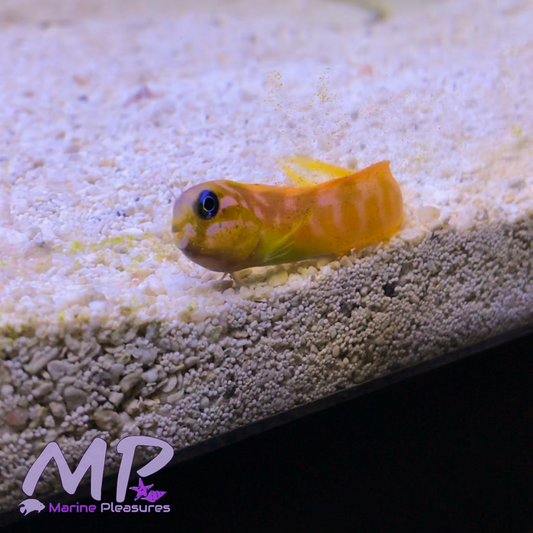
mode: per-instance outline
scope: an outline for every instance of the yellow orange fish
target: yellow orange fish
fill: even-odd
[[[403,206],[401,190],[390,170],[388,161],[384,161],[357,172],[300,156],[287,159],[288,163],[336,177],[315,185],[282,162],[283,171],[301,187],[285,187],[245,184],[227,180],[214,180],[191,187],[176,200],[173,211],[172,231],[178,248],[192,261],[210,270],[231,273],[246,268],[292,262],[327,255],[348,253],[351,249],[358,248],[389,238],[397,232],[403,220]]]

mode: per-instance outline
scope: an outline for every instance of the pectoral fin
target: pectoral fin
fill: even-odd
[[[311,186],[329,179],[344,177],[353,174],[354,170],[336,166],[320,161],[309,158],[305,156],[297,155],[285,159],[284,161],[279,160],[285,174],[299,186]],[[303,177],[287,165],[289,164],[298,167],[305,171],[314,173],[316,176]],[[317,178],[316,173],[326,175],[326,180]]]
[[[285,234],[280,237],[278,235],[274,237],[274,231],[267,233],[264,238],[265,245],[263,251],[263,258],[266,265],[273,261],[277,261],[290,254],[294,248],[294,235],[310,218],[312,213],[309,211]]]

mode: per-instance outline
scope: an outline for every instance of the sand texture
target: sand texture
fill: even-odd
[[[399,369],[533,322],[532,242],[533,232],[533,5],[526,0],[446,1],[383,16],[351,3],[293,0],[274,2],[226,0],[213,2],[129,2],[3,2],[0,11],[0,477],[0,511],[14,508],[24,497],[20,486],[30,465],[47,442],[56,441],[74,463],[97,435],[110,442],[110,471],[119,463],[113,451],[120,437],[136,434],[158,436],[178,449]],[[188,261],[174,245],[169,227],[174,192],[209,179],[227,178],[248,183],[287,184],[276,159],[297,153],[356,169],[387,158],[403,191],[406,216],[401,232],[389,242],[376,244],[333,261],[322,260],[243,271],[237,285]],[[57,480],[50,469],[36,496],[57,491]]]

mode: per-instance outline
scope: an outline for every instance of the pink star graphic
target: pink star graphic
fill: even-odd
[[[131,490],[136,490],[137,494],[134,501],[136,501],[143,496],[146,497],[148,496],[148,490],[154,485],[145,486],[141,478],[139,478],[139,486],[137,487],[130,487]]]

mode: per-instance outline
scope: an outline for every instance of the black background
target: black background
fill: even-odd
[[[47,512],[29,515],[2,529],[9,532],[105,532],[109,531],[246,532],[429,531],[462,531],[515,532],[533,530],[533,335],[518,339],[294,421],[166,469],[146,479],[155,489],[168,491],[158,503],[172,505],[170,514],[112,514],[52,515]],[[115,501],[115,489],[103,492],[103,501]],[[94,503],[91,499],[79,499],[80,503]]]

